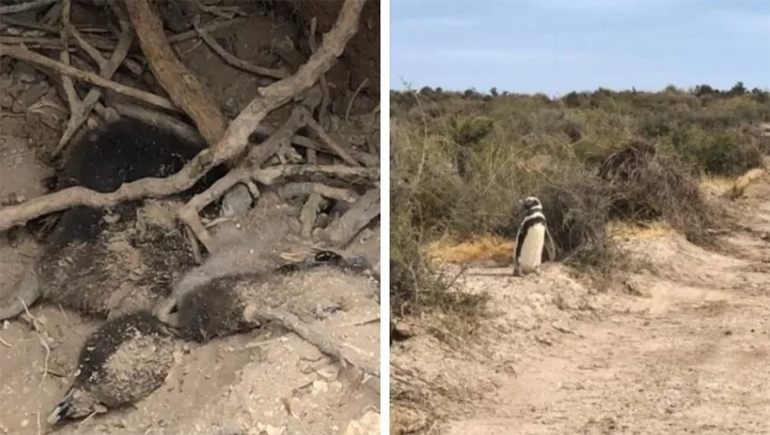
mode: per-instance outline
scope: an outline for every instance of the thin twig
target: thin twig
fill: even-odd
[[[14,14],[29,11],[35,9],[41,8],[59,1],[60,0],[36,0],[25,3],[13,5],[0,6],[0,14]]]
[[[320,125],[325,128],[329,128],[330,122],[328,111],[328,107],[330,103],[330,96],[328,84],[324,73],[320,78],[319,81],[322,93],[322,99],[318,111],[318,118]],[[311,20],[311,26],[309,38],[309,43],[311,51],[314,54],[317,50],[316,36],[317,26],[317,18],[313,17]]]
[[[357,88],[354,93],[352,97],[348,103],[346,110],[345,117],[346,122],[350,122],[349,117],[351,110],[355,100],[360,92],[363,88],[368,82],[369,78],[365,78]]]
[[[308,119],[308,126],[347,163],[353,166],[362,166],[351,155],[347,148],[330,136],[330,135],[318,122],[313,119]]]
[[[4,44],[0,46],[0,56],[9,56],[18,59],[27,61],[41,67],[51,69],[57,72],[94,85],[109,89],[116,92],[148,103],[156,106],[175,111],[179,110],[172,102],[165,98],[106,79],[94,73],[83,71],[61,63],[20,46],[13,46]]]
[[[281,79],[288,77],[290,74],[286,71],[282,69],[277,69],[258,66],[238,58],[224,49],[199,23],[194,22],[193,24],[201,39],[217,54],[229,65],[239,69],[259,75]]]
[[[132,42],[132,31],[121,12],[116,12],[120,20],[121,33],[114,52],[108,61],[80,35],[76,29],[69,24],[69,18],[65,23],[63,18],[63,44],[67,40],[65,35],[67,32],[72,34],[86,53],[88,53],[99,66],[100,70],[100,76],[109,80],[126,58]],[[53,154],[58,155],[89,116],[101,97],[102,93],[101,88],[93,87],[82,101],[70,101],[71,114],[64,132],[61,137],[58,145]]]
[[[36,325],[39,323],[35,316],[31,314],[26,303],[22,300],[22,305],[27,316],[32,319],[33,325],[35,325],[35,331],[41,345],[45,350],[46,353],[44,361],[44,368],[42,377],[37,390],[41,392],[43,384],[47,378],[50,354],[51,353],[50,348],[46,342],[46,341]],[[39,394],[37,396],[37,401],[38,409],[36,415],[38,435],[42,433],[41,415],[42,407],[40,397],[43,395]]]

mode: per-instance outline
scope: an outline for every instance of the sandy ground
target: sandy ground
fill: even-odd
[[[167,434],[186,433],[211,435],[260,434],[379,434],[379,380],[352,369],[340,370],[336,365],[322,364],[320,352],[296,336],[267,330],[242,334],[200,345],[178,341],[174,354],[175,364],[164,386],[132,408],[114,411],[63,427],[57,433]],[[45,433],[45,418],[72,382],[80,346],[100,322],[81,318],[77,313],[38,303],[29,310],[42,323],[43,336],[18,321],[3,322],[0,332],[0,433],[23,435]],[[30,83],[44,81],[44,76],[18,63],[3,62],[0,72],[2,113],[0,129],[0,197],[4,202],[11,194],[28,199],[45,193],[42,179],[52,172],[35,154],[55,148],[68,107],[51,87],[33,95]],[[240,58],[266,67],[289,57],[304,63],[306,55],[292,51],[291,41],[301,40],[304,30],[278,16],[252,14],[240,24],[214,32],[219,41]],[[348,289],[344,309],[315,322],[312,326],[346,343],[366,360],[379,361],[379,322],[379,306],[375,298],[376,283],[367,288]],[[264,86],[263,80],[226,65],[204,44],[188,41],[176,45],[180,57],[209,87],[226,115],[235,116],[254,96],[258,86]],[[0,240],[0,297],[8,295],[27,266],[31,265],[43,247],[22,232],[15,241]],[[378,68],[346,57],[330,73],[335,120],[343,117],[357,83],[349,83],[351,75],[377,74],[370,79],[378,86]],[[271,234],[297,224],[296,217],[279,222],[269,221],[255,209],[236,224],[243,235]],[[348,250],[365,256],[373,263],[379,263],[379,226],[363,231]],[[358,96],[351,110],[351,120],[375,107],[377,102],[364,94],[379,95],[370,89]],[[361,53],[379,29],[368,26],[358,38],[355,53]],[[370,136],[342,120],[339,134],[346,140],[351,135]],[[291,107],[274,112],[264,121],[268,125],[280,125]],[[319,18],[319,28],[325,31],[337,16],[331,12]],[[327,289],[321,284],[315,298],[334,297],[334,289]],[[369,20],[379,12],[378,4],[367,7]],[[312,10],[325,10],[327,3]]]
[[[425,334],[393,346],[391,362],[414,384],[428,387],[404,393],[405,401],[395,406],[392,433],[487,434],[770,434],[770,270],[770,175],[766,172],[746,188],[743,197],[730,204],[732,210],[743,215],[743,222],[751,231],[725,236],[719,253],[696,247],[672,231],[653,231],[629,237],[622,245],[643,263],[645,271],[629,277],[624,283],[608,284],[605,288],[573,278],[569,270],[558,264],[547,264],[541,277],[513,278],[508,268],[468,269],[463,285],[471,292],[487,291],[497,312],[479,338],[453,348]]]

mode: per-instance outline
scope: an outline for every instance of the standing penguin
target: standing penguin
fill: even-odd
[[[514,257],[514,276],[520,276],[534,272],[538,273],[542,260],[543,248],[547,249],[549,260],[553,261],[555,257],[555,246],[549,231],[541,203],[538,198],[530,196],[521,203],[525,211],[525,216],[520,225],[517,233]]]
[[[147,397],[164,383],[173,363],[173,343],[171,335],[163,323],[148,311],[142,310],[108,320],[87,339],[81,350],[78,362],[78,372],[73,384],[64,397],[55,407],[48,417],[48,423],[53,426],[70,419],[79,419],[95,413],[103,413],[111,409],[123,407],[133,404]]]

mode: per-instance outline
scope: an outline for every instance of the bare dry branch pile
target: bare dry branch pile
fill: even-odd
[[[0,208],[0,232],[25,223],[32,219],[79,205],[103,208],[138,199],[167,197],[191,187],[212,168],[226,163],[229,173],[178,210],[178,217],[210,252],[217,250],[198,213],[240,182],[246,185],[256,199],[263,187],[277,187],[288,196],[308,196],[308,205],[317,204],[320,196],[352,204],[338,220],[330,224],[321,239],[333,247],[344,247],[379,214],[379,149],[354,147],[337,132],[329,116],[329,86],[325,77],[359,29],[360,15],[367,0],[345,0],[333,27],[316,43],[316,20],[308,31],[312,55],[292,73],[288,69],[260,67],[237,57],[212,36],[212,32],[244,19],[238,8],[211,5],[198,1],[184,2],[197,11],[192,30],[168,36],[156,8],[149,0],[93,0],[93,4],[105,9],[110,20],[98,29],[73,26],[73,14],[78,3],[91,3],[86,0],[35,0],[24,3],[4,3],[0,8],[0,56],[4,70],[13,58],[47,74],[69,107],[69,118],[52,154],[57,156],[74,140],[96,124],[125,115],[165,128],[184,138],[209,145],[180,171],[166,178],[148,178],[125,184],[112,193],[100,193],[81,187],[72,187]],[[259,76],[264,86],[256,90],[254,99],[230,122],[208,86],[184,62],[177,43],[195,39],[207,45],[230,66]],[[292,106],[279,127],[261,124],[265,118],[288,105]],[[292,146],[308,151],[305,164],[286,162]],[[35,11],[39,15],[47,9],[42,22],[17,18],[19,14]],[[121,67],[134,74],[133,80],[118,79],[116,72]],[[319,163],[318,153],[330,156],[331,164]],[[268,137],[259,143],[249,142],[253,134]],[[369,114],[373,125],[379,110],[379,105]],[[352,185],[369,189],[363,196],[355,191]],[[146,66],[153,75],[150,80],[143,74]],[[328,346],[319,341],[321,351],[329,353]],[[358,90],[347,103],[347,115]],[[314,216],[316,207],[307,206],[308,213]],[[180,115],[185,115],[195,126],[188,125]],[[334,180],[333,186],[318,180]],[[311,136],[299,135],[304,128]]]

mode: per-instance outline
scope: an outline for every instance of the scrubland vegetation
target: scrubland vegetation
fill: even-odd
[[[762,164],[762,155],[770,152],[770,144],[752,132],[757,125],[770,121],[770,92],[758,89],[748,90],[740,83],[725,92],[703,85],[686,91],[671,86],[660,92],[614,91],[572,92],[556,100],[543,95],[517,95],[492,89],[487,93],[445,91],[439,88],[391,92],[391,306],[395,316],[435,309],[471,317],[483,303],[483,297],[447,291],[453,279],[436,271],[423,250],[427,243],[448,235],[458,241],[478,234],[494,234],[513,239],[520,215],[515,202],[530,194],[541,198],[558,251],[558,260],[601,275],[624,262],[607,231],[609,222],[624,221],[639,224],[664,221],[695,243],[708,244],[714,231],[731,226],[721,209],[705,196],[698,184],[705,177],[733,177]]]

